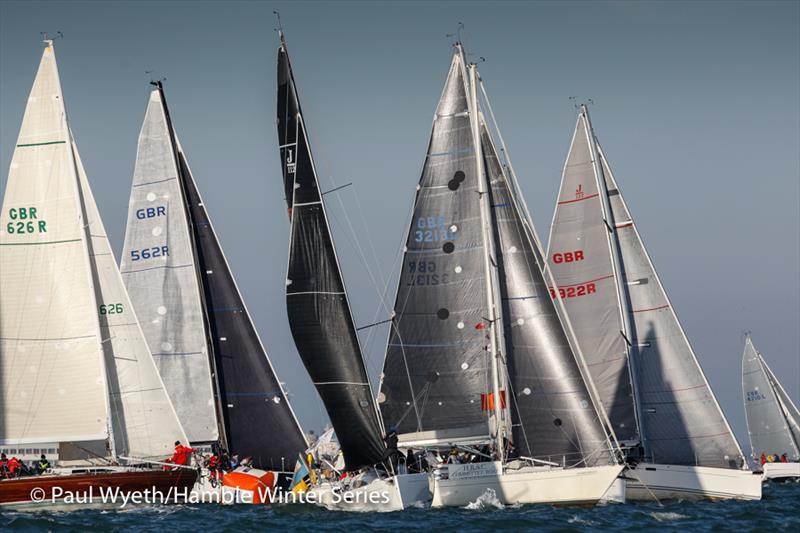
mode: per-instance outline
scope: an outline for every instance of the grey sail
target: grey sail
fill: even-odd
[[[580,113],[563,172],[561,186],[548,244],[548,261],[578,342],[582,350],[602,403],[612,424],[615,435],[621,442],[638,443],[640,439],[635,413],[630,373],[627,362],[626,342],[621,332],[623,328],[614,271],[598,186],[595,177],[585,116]]]
[[[581,464],[589,466],[614,463],[612,449],[550,294],[542,269],[546,266],[540,250],[523,222],[525,218],[513,192],[488,132],[484,126],[481,135],[486,171],[490,181],[490,194],[496,238],[496,254],[499,277],[509,378],[511,383],[511,402],[514,445],[520,455],[560,461],[564,458],[567,465]]]
[[[744,466],[743,454],[711,389],[651,261],[602,150],[598,143],[598,150],[622,254],[621,284],[626,287],[632,325],[631,340],[636,360],[636,375],[646,450],[653,461],[670,464],[682,464],[715,467],[740,468]]]
[[[786,417],[789,430],[792,434],[795,443],[800,447],[800,411],[792,400],[788,395],[781,384],[777,379],[762,356],[761,358],[762,364],[767,373],[768,377]]]
[[[196,265],[182,189],[167,120],[159,91],[152,91],[140,136],[129,205],[128,218],[120,268],[126,286],[161,375],[189,440],[193,442],[215,442],[220,438],[219,425],[216,413],[209,352],[201,295],[196,278]]]
[[[800,456],[797,439],[793,433],[782,402],[778,397],[771,375],[748,335],[745,346],[742,362],[742,386],[748,431],[752,452],[752,457],[756,459],[762,454],[787,454],[790,460],[797,460]]]
[[[485,440],[489,433],[488,412],[482,409],[482,401],[492,390],[486,320],[488,316],[481,216],[478,190],[479,182],[473,137],[468,109],[465,66],[458,50],[453,57],[445,86],[436,110],[428,149],[414,204],[413,216],[406,243],[379,395],[380,408],[386,427],[396,427],[403,442],[451,442],[457,439]]]
[[[616,378],[620,388],[600,386],[604,403],[612,405],[630,395],[631,410],[608,409],[615,431],[634,420],[639,406],[639,435],[647,461],[669,464],[738,468],[744,464],[741,451],[711,390],[657,276],[606,160],[589,125],[586,109],[582,107],[570,156],[579,144],[590,147],[582,157],[582,169],[573,167],[576,160],[568,160],[553,224],[548,258],[560,291],[568,290],[565,300],[571,321],[577,329],[606,331],[606,335],[616,335],[621,324],[629,342],[629,369],[623,365],[624,345],[596,356],[601,362],[618,356],[620,362],[614,378],[609,378],[607,364],[594,365],[590,355],[589,369],[596,381],[610,385]],[[612,265],[607,271],[599,268],[588,277],[579,281],[569,277],[571,266],[578,263]],[[607,236],[581,231],[583,217],[591,217],[600,223]],[[581,339],[581,348],[589,355],[595,346],[589,339]],[[573,252],[572,262],[557,261],[555,254]],[[615,262],[609,239],[616,239],[614,244],[619,251]],[[595,196],[609,205],[610,210],[604,218],[602,201],[593,201]],[[599,164],[586,164],[586,158],[593,163],[592,153],[597,153]],[[608,320],[610,315],[621,316],[619,321]],[[598,260],[596,256],[604,254],[609,260]],[[574,204],[584,204],[581,209],[573,209]],[[572,285],[576,288],[573,295],[569,291]]]

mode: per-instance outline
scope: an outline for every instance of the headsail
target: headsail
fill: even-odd
[[[79,180],[81,198],[85,209],[91,267],[97,301],[102,343],[105,354],[113,438],[116,455],[135,459],[150,458],[161,459],[171,453],[175,440],[187,441],[186,436],[164,386],[125,288],[87,179],[83,165],[73,139],[73,148]]]
[[[384,446],[381,440],[381,427],[339,266],[309,146],[294,79],[283,34],[278,52],[278,133],[286,198],[291,222],[289,260],[286,289],[288,318],[298,352],[325,406],[338,439],[349,470],[376,464],[384,457]]]
[[[403,441],[413,442],[445,443],[457,440],[486,440],[489,433],[488,419],[492,389],[487,341],[487,303],[479,186],[475,147],[468,110],[467,81],[461,51],[457,50],[453,55],[446,83],[436,110],[428,151],[416,195],[413,216],[407,239],[382,379],[380,404],[385,426],[396,426]]]
[[[305,438],[255,328],[229,267],[179,142],[178,151],[188,207],[196,240],[199,271],[205,273],[203,284],[209,322],[216,360],[216,371],[220,389],[220,399],[229,449],[242,455],[252,456],[257,466],[285,471],[293,467],[297,456],[307,445]]]
[[[757,459],[762,453],[781,455],[785,452],[792,461],[800,459],[799,442],[796,435],[798,419],[792,416],[791,410],[797,411],[790,399],[787,406],[784,400],[779,399],[777,382],[748,336],[746,342],[742,362],[742,385],[746,418],[753,458]]]
[[[515,413],[513,430],[514,444],[520,455],[558,460],[565,458],[567,464],[608,464],[614,461],[612,448],[550,294],[543,271],[546,266],[542,253],[523,221],[524,216],[488,131],[484,126],[481,138],[486,167],[491,186],[490,195],[497,241],[497,259],[500,281],[509,376],[512,384],[511,409]]]
[[[564,175],[551,233],[548,259],[560,291],[567,291],[565,302],[572,323],[576,328],[583,351],[587,354],[589,368],[600,389],[616,431],[624,423],[626,428],[631,422],[631,410],[615,408],[628,396],[630,379],[617,344],[600,340],[621,331],[612,316],[620,316],[633,329],[627,332],[634,394],[629,401],[641,407],[639,429],[647,459],[659,463],[735,468],[744,466],[741,451],[711,390],[655,271],[589,122],[586,109],[582,107]],[[608,239],[615,239],[620,255],[613,270],[604,270],[614,261]],[[602,203],[593,199],[594,195],[607,203],[611,212],[604,219]],[[607,364],[615,358],[621,360],[618,365]],[[581,153],[580,159],[573,159],[572,153]],[[622,292],[617,294],[613,281]],[[592,158],[596,152],[600,164]],[[571,252],[572,261],[564,259]]]

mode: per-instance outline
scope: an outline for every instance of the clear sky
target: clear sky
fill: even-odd
[[[755,342],[796,402],[800,393],[800,2],[758,2],[187,2],[1,2],[0,7],[0,183],[3,190],[24,107],[42,50],[39,31],[63,32],[56,49],[71,126],[114,248],[120,253],[137,142],[149,90],[147,69],[163,77],[174,123],[232,268],[280,377],[287,383],[297,412],[305,427],[319,431],[326,417],[295,350],[287,324],[284,295],[288,230],[275,131],[276,36],[273,9],[281,11],[318,170],[326,185],[355,184],[327,197],[357,324],[385,318],[378,295],[389,280],[388,301],[393,302],[398,258],[427,144],[433,114],[452,55],[448,34],[462,21],[467,51],[487,59],[479,66],[539,233],[546,240],[576,112],[569,97],[591,98],[593,124],[659,273],[711,383],[740,441],[747,448],[740,382],[743,330],[752,330]],[[362,337],[374,378],[380,373],[387,330],[374,327]],[[365,268],[355,243],[363,250],[371,268]]]

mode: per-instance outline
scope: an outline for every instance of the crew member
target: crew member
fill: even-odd
[[[174,464],[179,465],[189,465],[191,456],[196,450],[190,447],[184,446],[179,441],[175,441],[175,451],[170,461],[167,461]]]
[[[37,465],[36,466],[38,473],[41,474],[45,472],[46,470],[50,468],[50,464],[45,455],[41,453],[40,459]]]
[[[386,444],[386,450],[384,455],[384,459],[388,459],[391,472],[396,474],[399,460],[398,441],[398,435],[395,427],[390,427],[388,432],[383,439]]]

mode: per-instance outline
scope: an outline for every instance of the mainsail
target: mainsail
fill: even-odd
[[[170,450],[175,439],[186,439],[157,371],[122,282],[67,121],[52,44],[48,40],[29,99],[12,162],[2,210],[0,241],[0,346],[0,444],[60,443],[64,460],[64,446],[76,451],[92,447],[101,456],[164,457]]]
[[[286,199],[291,223],[289,259],[286,291],[288,319],[298,352],[324,404],[340,444],[348,471],[376,464],[384,457],[384,446],[381,440],[381,427],[339,266],[311,153],[293,74],[285,42],[281,32],[281,45],[278,51],[278,134]]]
[[[306,445],[304,437],[260,340],[231,272],[180,144],[172,126],[161,83],[152,92],[140,140],[137,170],[132,191],[126,245],[127,277],[138,306],[152,318],[149,341],[153,347],[169,343],[170,351],[160,351],[161,373],[174,385],[170,392],[183,401],[200,401],[200,405],[187,405],[182,414],[192,421],[206,420],[205,433],[195,433],[193,440],[219,440],[233,452],[251,456],[260,467],[284,470],[292,465],[297,455]],[[144,258],[140,250],[166,248],[159,265],[137,267]],[[180,351],[191,343],[196,353]],[[159,167],[149,166],[156,155]]]
[[[669,464],[738,468],[744,464],[741,451],[712,392],[655,271],[608,164],[591,128],[586,108],[582,105],[564,172],[550,236],[548,260],[593,378],[619,439],[633,441],[637,435],[647,461]]]
[[[404,442],[452,442],[456,440],[485,440],[489,431],[487,398],[492,392],[486,334],[488,313],[486,293],[487,275],[484,267],[483,234],[478,189],[482,176],[478,176],[475,148],[468,108],[467,82],[462,55],[458,50],[453,56],[445,85],[435,115],[427,155],[416,195],[412,221],[406,243],[381,385],[381,411],[386,426],[395,426]]]
[[[796,408],[776,379],[748,335],[746,342],[742,362],[742,386],[747,425],[753,458],[757,458],[762,454],[787,454],[788,458],[793,461],[800,459],[800,417]]]

